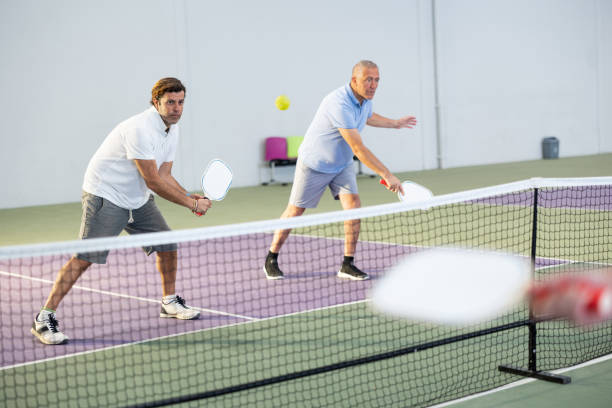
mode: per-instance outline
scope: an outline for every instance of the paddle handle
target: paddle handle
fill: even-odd
[[[199,212],[193,211],[193,214],[200,217],[204,215],[202,212]],[[209,199],[205,196],[202,198],[207,199]]]
[[[194,214],[200,217],[204,215],[204,213],[200,212],[194,212]],[[209,198],[205,196],[202,198],[207,199]]]

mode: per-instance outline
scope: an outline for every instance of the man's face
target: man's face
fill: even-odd
[[[178,122],[182,114],[185,96],[184,90],[179,92],[167,92],[159,99],[154,101],[154,105],[166,125],[169,126]]]
[[[379,72],[377,68],[358,68],[355,73],[351,80],[353,87],[354,91],[358,94],[358,98],[361,102],[364,99],[372,99],[376,91],[380,79]]]

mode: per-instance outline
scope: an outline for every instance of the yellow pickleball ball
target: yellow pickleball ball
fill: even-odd
[[[290,104],[289,98],[285,95],[281,95],[276,98],[275,103],[276,107],[280,110],[285,110],[289,108]]]

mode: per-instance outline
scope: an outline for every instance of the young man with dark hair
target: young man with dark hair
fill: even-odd
[[[172,175],[171,171],[177,148],[179,133],[178,122],[182,115],[186,89],[177,78],[163,78],[156,83],[152,90],[151,108],[120,123],[107,137],[91,159],[84,177],[82,202],[83,210],[80,232],[80,239],[116,236],[124,230],[131,234],[168,231],[169,227],[155,204],[152,192],[193,212],[205,213],[211,206],[211,201],[200,195],[188,193]],[[61,344],[69,339],[59,329],[55,314],[60,303],[84,271],[93,263],[105,264],[108,251],[75,254],[61,269],[44,306],[36,317],[30,332],[45,344]],[[200,312],[187,306],[182,298],[174,292],[177,272],[177,244],[166,244],[143,248],[147,255],[156,252],[156,266],[161,275],[163,295],[160,316],[181,319],[198,319]]]

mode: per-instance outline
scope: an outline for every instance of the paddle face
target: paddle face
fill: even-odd
[[[219,159],[212,159],[203,174],[201,181],[204,194],[207,197],[211,200],[220,201],[225,197],[231,185],[233,176],[232,171],[226,163]]]
[[[416,183],[409,181],[402,182],[402,187],[404,191],[403,195],[398,192],[398,198],[403,202],[414,202],[423,201],[433,197],[433,193],[425,187]]]
[[[398,197],[400,201],[408,203],[423,201],[433,197],[433,193],[427,188],[419,184],[415,183],[411,181],[405,181],[401,184],[404,191],[404,195],[398,192]],[[386,180],[381,179],[380,184],[387,186]]]
[[[378,311],[389,315],[438,324],[459,325],[475,324],[495,317],[519,301],[524,295],[530,284],[530,265],[528,260],[502,253],[448,248],[440,248],[420,252],[406,257],[384,275],[371,290],[372,306]]]

